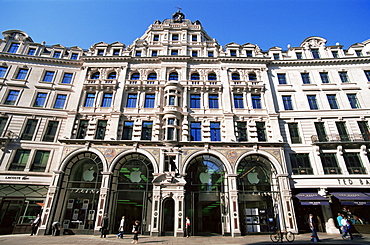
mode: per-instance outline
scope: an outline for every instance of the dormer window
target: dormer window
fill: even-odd
[[[357,56],[358,57],[362,57],[362,53],[361,50],[355,50],[355,52]]]
[[[236,50],[230,50],[230,55],[232,56],[236,56],[236,52],[237,54]]]
[[[8,51],[10,53],[16,53],[18,50],[20,44],[18,43],[12,43]]]
[[[53,57],[54,58],[60,58],[61,54],[61,52],[57,51],[55,51]]]
[[[251,50],[247,50],[246,53],[247,58],[248,57],[252,57],[252,51]]]
[[[153,41],[159,41],[159,35],[154,35],[153,37]]]
[[[34,48],[30,48],[28,51],[28,55],[35,55],[36,49]]]
[[[197,42],[197,35],[192,35],[192,40],[193,42]]]
[[[302,53],[301,52],[297,52],[296,55],[297,59],[302,59]]]
[[[171,55],[178,55],[179,53],[179,51],[175,49],[174,49],[172,50],[171,51]]]
[[[120,54],[120,50],[118,49],[114,49],[113,51],[113,55],[116,56],[118,56]]]
[[[178,41],[179,39],[179,34],[172,34],[172,41]]]
[[[158,51],[157,50],[153,50],[152,52],[152,56],[157,56],[158,55]]]
[[[72,61],[73,60],[77,60],[78,58],[78,54],[76,53],[72,53],[71,56]]]
[[[104,55],[104,50],[102,49],[98,49],[97,54],[97,55],[101,56]]]
[[[141,50],[137,50],[136,52],[136,56],[139,57],[141,56]]]
[[[208,57],[214,57],[214,52],[212,51],[208,51]]]
[[[320,57],[319,50],[317,49],[311,49],[311,52],[314,59],[320,59]]]
[[[274,53],[273,56],[274,60],[280,60],[280,54],[276,53]]]
[[[339,58],[338,51],[332,51],[333,58]]]

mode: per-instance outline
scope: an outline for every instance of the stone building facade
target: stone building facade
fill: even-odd
[[[369,135],[368,121],[370,101],[369,96],[370,71],[369,58],[370,42],[356,43],[346,50],[340,45],[326,47],[326,40],[319,37],[306,38],[299,47],[290,47],[286,51],[276,46],[264,52],[257,45],[229,43],[223,47],[207,35],[200,22],[187,19],[179,10],[171,18],[154,22],[143,35],[128,46],[118,42],[108,44],[103,42],[95,44],[88,49],[34,43],[27,33],[17,30],[4,31],[0,44],[0,123],[1,163],[0,167],[1,233],[24,232],[37,213],[43,213],[39,234],[48,234],[53,221],[61,221],[63,228],[79,234],[96,234],[99,230],[103,214],[107,213],[110,218],[110,230],[116,230],[121,216],[126,215],[127,232],[135,219],[142,222],[142,232],[155,236],[162,235],[183,236],[186,216],[192,221],[192,234],[199,235],[214,233],[235,236],[271,231],[276,226],[297,232],[306,229],[304,220],[308,210],[320,216],[323,229],[330,233],[336,233],[333,217],[343,203],[370,219],[363,206],[369,204]]]

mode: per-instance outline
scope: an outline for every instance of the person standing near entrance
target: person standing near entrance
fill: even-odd
[[[185,227],[186,237],[189,237],[190,235],[190,220],[187,216],[186,218],[186,223]]]
[[[350,230],[351,227],[349,221],[348,221],[346,216],[343,216],[343,219],[341,220],[342,226],[342,234],[343,232],[342,236],[344,239],[347,235],[348,232],[349,235],[351,240],[353,240],[352,232]]]
[[[132,232],[134,233],[133,241],[130,243],[138,244],[138,235],[140,231],[140,221],[136,220],[133,226]]]
[[[124,229],[125,220],[125,216],[122,216],[122,218],[120,222],[119,229],[119,233],[117,234],[117,238],[123,239]]]
[[[104,238],[102,237],[106,238],[107,231],[108,227],[109,220],[107,216],[107,213],[105,213],[103,219],[102,218],[101,229],[101,238]]]
[[[36,218],[31,224],[32,228],[31,226],[31,235],[29,236],[33,236],[34,234],[36,235],[38,229],[41,222],[41,220],[40,213],[39,215],[38,213]]]
[[[309,226],[312,232],[311,239],[312,242],[318,242],[320,241],[317,234],[317,226],[313,216],[313,214],[309,214],[309,218],[308,220]]]
[[[339,228],[340,234],[342,234],[342,223],[341,222],[343,218],[341,213],[338,213],[337,220],[337,221]]]

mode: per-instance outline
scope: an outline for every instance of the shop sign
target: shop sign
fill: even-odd
[[[80,188],[76,189],[72,189],[72,192],[77,193],[85,193],[98,194],[99,192],[99,190],[97,189],[87,189]]]
[[[368,179],[362,180],[364,179],[353,179],[355,180],[349,179],[337,179],[339,184],[342,185],[369,185],[370,187],[370,182]]]
[[[27,176],[5,176],[5,179],[8,180],[29,180],[29,177]]]

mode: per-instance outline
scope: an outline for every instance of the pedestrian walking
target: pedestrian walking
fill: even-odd
[[[31,234],[30,236],[36,235],[36,234],[41,222],[41,219],[40,214],[37,214],[37,216],[35,220],[31,223]]]
[[[103,219],[102,218],[101,229],[101,238],[104,238],[102,237],[106,238],[108,228],[109,218],[107,217],[107,213],[105,213]]]
[[[343,218],[343,216],[340,212],[339,214],[338,212],[337,221],[339,228],[340,234],[342,234],[342,223],[341,222]]]
[[[352,232],[350,230],[351,226],[346,216],[343,216],[343,219],[341,220],[342,226],[342,237],[345,238],[349,235],[351,240],[353,240]]]
[[[140,221],[136,220],[134,225],[133,226],[132,232],[134,233],[133,241],[130,243],[138,244],[138,235],[140,231]]]
[[[191,226],[190,220],[187,216],[186,218],[186,222],[185,227],[186,237],[189,237],[190,235],[190,224]]]
[[[122,218],[120,222],[119,229],[119,233],[117,234],[117,238],[123,239],[124,229],[125,220],[125,216],[122,216]]]
[[[318,242],[320,241],[317,234],[317,225],[314,219],[314,218],[313,214],[309,214],[309,218],[308,220],[309,226],[312,232],[311,239],[312,242]]]

